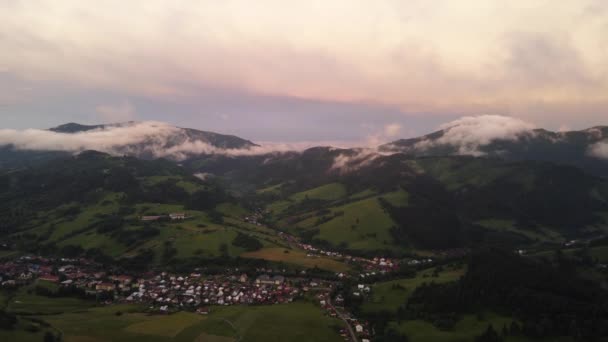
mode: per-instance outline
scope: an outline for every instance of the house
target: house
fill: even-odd
[[[355,327],[356,332],[358,333],[362,333],[363,331],[363,326],[359,324],[358,323]]]
[[[244,283],[246,283],[248,281],[248,277],[247,274],[244,273],[240,276],[239,281],[239,282]]]
[[[197,313],[203,315],[208,315],[210,311],[210,309],[206,307],[202,307],[197,309]]]
[[[39,277],[39,280],[47,281],[56,283],[59,282],[59,278],[60,277],[48,274],[47,274]]]
[[[285,279],[283,276],[277,275],[279,276],[275,276],[272,278],[272,282],[276,285],[280,285],[284,283]]]
[[[95,287],[97,291],[112,291],[115,289],[115,285],[112,283],[99,283]]]
[[[184,220],[186,218],[186,214],[184,213],[171,213],[169,216],[171,220]]]
[[[269,278],[271,277],[267,275],[260,275],[256,280],[256,284],[270,285],[274,284],[274,283],[273,279]]]
[[[126,275],[115,275],[108,278],[114,281],[117,281],[124,284],[129,284],[132,282],[133,278],[133,277]]]

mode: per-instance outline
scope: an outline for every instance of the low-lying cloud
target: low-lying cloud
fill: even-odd
[[[590,155],[594,157],[604,159],[608,159],[608,140],[606,141],[600,142],[595,144],[590,147],[589,154]]]
[[[375,149],[364,148],[362,149],[356,149],[355,154],[349,153],[340,153],[336,158],[335,156],[333,164],[329,171],[338,171],[341,173],[348,173],[357,170],[370,164],[379,157],[383,155]]]
[[[251,155],[290,151],[302,149],[301,146],[286,144],[273,144],[237,149],[220,148],[205,141],[190,138],[183,129],[160,122],[147,121],[117,125],[113,125],[88,131],[73,133],[63,133],[46,130],[34,129],[18,130],[4,129],[0,130],[0,146],[11,146],[16,150],[62,151],[75,153],[87,150],[95,150],[115,155],[130,155],[181,160],[193,155],[209,154],[240,155]]]
[[[416,144],[415,149],[423,150],[442,145],[451,145],[458,149],[457,154],[466,155],[480,156],[485,154],[480,149],[481,146],[487,145],[497,140],[515,140],[519,139],[523,136],[533,134],[534,125],[520,119],[505,116],[495,115],[483,115],[479,116],[467,116],[440,126],[444,133],[440,138],[431,140],[424,140]]]

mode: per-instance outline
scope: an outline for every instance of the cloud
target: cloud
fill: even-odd
[[[256,155],[294,151],[300,151],[316,145],[314,142],[291,143],[267,143],[261,146],[255,146],[239,149],[231,149],[219,148],[205,141],[191,138],[183,129],[162,122],[144,121],[105,126],[104,128],[69,134],[46,130],[32,129],[20,130],[0,129],[0,146],[9,145],[18,150],[32,150],[78,152],[89,150],[95,150],[115,155],[131,155],[155,158],[167,158],[177,160],[183,160],[194,155],[209,154],[219,154],[233,156]]]
[[[479,156],[485,154],[479,148],[496,140],[516,140],[525,135],[533,133],[530,131],[536,127],[532,124],[520,119],[505,116],[495,115],[482,115],[480,116],[467,116],[440,126],[443,131],[443,135],[437,139],[430,140],[424,140],[416,144],[415,148],[422,150],[442,145],[450,145],[456,147],[460,155],[470,155]]]
[[[329,171],[338,171],[343,174],[355,171],[370,164],[382,155],[375,149],[363,148],[353,150],[344,151],[334,158],[334,161]]]
[[[608,159],[608,141],[604,141],[595,144],[590,147],[589,151],[589,155],[590,155],[597,158],[604,159]]]
[[[124,102],[119,105],[101,105],[96,107],[96,112],[102,121],[110,123],[123,122],[132,121],[136,119],[136,112],[134,106],[129,102]]]
[[[548,121],[554,115],[548,107],[580,106],[608,102],[608,72],[605,35],[607,13],[598,10],[603,1],[593,0],[546,2],[532,6],[522,6],[521,1],[477,0],[464,1],[446,0],[441,2],[388,0],[281,1],[196,1],[178,5],[169,0],[129,1],[108,0],[101,4],[72,0],[0,2],[0,51],[11,51],[0,55],[0,68],[25,80],[65,82],[80,88],[84,87],[126,94],[173,100],[199,96],[203,88],[230,89],[260,94],[354,103],[374,103],[433,114],[449,112],[483,113],[490,112],[509,113],[524,107],[530,114],[541,112]],[[6,87],[11,93],[5,97],[39,100]],[[596,119],[604,114],[594,109]]]
[[[166,142],[169,137],[177,132],[177,128],[158,122],[143,122],[131,124],[107,127],[107,128],[69,134],[60,133],[46,130],[32,129],[20,130],[0,129],[0,145],[12,145],[15,149],[26,150],[46,150],[75,152],[92,149],[110,153],[118,153],[119,148],[148,141],[158,144]]]

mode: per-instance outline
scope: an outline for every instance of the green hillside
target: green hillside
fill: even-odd
[[[320,166],[335,158],[335,151],[315,151],[315,164],[276,185],[269,185],[262,177],[251,181],[264,183],[257,194],[268,210],[270,220],[275,227],[301,236],[309,241],[338,248],[365,253],[380,251],[400,254],[409,251],[455,248],[484,243],[515,247],[543,244],[559,244],[571,238],[604,234],[608,229],[608,181],[588,175],[573,167],[534,162],[511,162],[488,158],[454,157],[410,158],[405,155],[379,157],[362,167],[347,173],[315,173]],[[276,171],[272,169],[273,162],[263,164],[269,174],[280,173],[285,177],[286,160],[275,160]],[[229,176],[240,178],[238,172]],[[318,178],[303,177],[301,173]]]

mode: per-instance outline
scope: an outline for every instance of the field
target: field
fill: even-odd
[[[329,221],[317,226],[320,231],[318,238],[328,241],[334,245],[344,245],[350,249],[361,250],[390,249],[394,247],[390,229],[396,224],[384,210],[376,197],[369,198],[339,206],[331,209],[333,213],[343,212],[343,215],[338,216]],[[406,194],[402,192],[383,195],[387,200],[399,205],[403,205],[407,203],[407,198]]]
[[[95,303],[74,298],[51,298],[34,294],[33,289],[39,283],[41,286],[50,287],[42,282],[37,282],[28,286],[20,288],[10,299],[5,297],[5,303],[8,299],[6,310],[13,312],[20,313],[51,314],[65,312],[71,312],[81,310],[89,307]],[[54,284],[49,285],[53,286]]]
[[[597,246],[589,248],[589,254],[593,259],[597,259],[601,263],[608,263],[608,246]],[[555,251],[543,251],[532,255],[534,256],[541,257],[546,257],[551,258],[555,255]],[[565,255],[573,255],[577,252],[581,250],[580,248],[572,248],[568,249],[561,250]]]
[[[432,276],[434,269],[429,269],[418,273],[415,278],[394,280],[375,284],[372,287],[372,295],[371,300],[364,303],[362,309],[366,312],[371,312],[388,311],[396,313],[398,308],[407,301],[407,299],[417,287],[423,284],[432,282],[439,283],[455,281],[459,279],[466,271],[462,269],[452,269],[438,272],[437,277]]]
[[[337,183],[331,183],[325,185],[302,192],[297,193],[291,196],[290,198],[292,201],[299,202],[307,198],[310,199],[314,199],[330,201],[337,200],[345,196],[346,194],[346,189],[343,184]]]
[[[380,196],[395,206],[408,206],[408,194],[403,190],[377,195],[373,190],[366,190],[348,197],[343,186],[337,183],[331,183],[326,185],[293,195],[288,200],[280,200],[271,204],[267,207],[275,217],[278,225],[297,235],[303,230],[310,229],[319,229],[319,233],[313,237],[329,242],[335,246],[357,250],[380,250],[395,249],[390,231],[395,223],[381,205],[379,201]],[[289,206],[297,205],[303,198],[331,200],[341,200],[326,206],[330,213],[319,214],[315,211],[302,213],[288,218],[284,212]]]
[[[148,176],[143,179],[146,185],[154,185],[162,182],[171,181],[175,181],[177,186],[181,187],[184,190],[189,193],[193,193],[197,191],[205,188],[203,185],[186,180],[182,179],[182,177],[176,176]]]
[[[313,341],[342,341],[336,331],[344,325],[339,320],[326,317],[319,308],[311,304],[298,302],[286,305],[243,307],[232,306],[219,308],[200,324],[201,328],[206,332],[218,335],[237,337],[242,337],[242,341],[292,341],[296,342]],[[236,333],[226,321],[232,323],[236,329]]]
[[[139,342],[166,342],[173,341],[184,342],[207,341],[227,342],[239,340],[244,341],[273,341],[280,340],[300,342],[315,341],[341,341],[337,331],[342,326],[340,321],[325,316],[321,309],[309,303],[298,302],[290,304],[267,306],[246,306],[212,307],[209,315],[204,316],[193,313],[183,312],[167,315],[150,315],[141,312],[142,307],[131,305],[119,305],[82,309],[78,311],[36,317],[50,324],[52,331],[62,332],[65,342]],[[42,333],[31,333],[18,329],[12,332],[0,331],[0,337],[4,341],[42,341]]]
[[[180,333],[183,329],[201,321],[202,317],[199,315],[195,315],[191,313],[180,312],[174,314],[155,319],[133,324],[128,326],[125,331],[133,333],[157,336],[174,337]]]
[[[345,272],[349,270],[349,267],[344,263],[325,257],[307,257],[305,252],[298,250],[291,250],[283,248],[265,248],[258,251],[245,253],[241,256],[249,258],[255,258],[288,263],[310,268],[318,267],[318,268],[336,272]]]
[[[473,342],[475,337],[483,333],[491,323],[495,330],[500,331],[504,325],[509,326],[513,319],[492,313],[485,313],[480,321],[475,315],[466,315],[457,323],[452,330],[446,331],[440,330],[428,322],[419,320],[405,321],[400,324],[393,322],[390,325],[394,327],[400,332],[406,334],[411,342]],[[518,342],[531,341],[523,337],[508,337],[504,342]],[[554,338],[549,341],[556,341]],[[570,341],[566,339],[561,341]]]
[[[495,167],[486,163],[482,160],[474,160],[470,161],[464,165],[455,159],[443,158],[428,158],[415,161],[416,165],[435,177],[440,181],[451,191],[467,186],[482,187],[500,178],[508,178],[512,181],[523,185],[525,189],[529,189],[533,187],[535,179],[533,174],[518,174],[516,167],[506,167],[502,165]]]
[[[333,201],[341,199],[346,196],[346,188],[341,183],[332,183],[291,195],[289,198],[272,203],[268,208],[272,213],[276,215],[280,214],[288,208],[289,206],[296,205],[306,199],[314,200]],[[271,187],[266,189],[262,189],[260,193],[276,192],[276,187]]]
[[[514,220],[507,220],[489,219],[487,220],[483,220],[476,222],[478,224],[486,228],[491,229],[497,231],[514,233],[520,235],[524,236],[531,240],[537,240],[543,242],[561,242],[565,239],[558,233],[554,231],[547,229],[543,229],[536,231],[532,230],[516,229]]]

